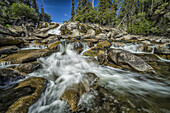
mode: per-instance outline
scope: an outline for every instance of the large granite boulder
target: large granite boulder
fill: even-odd
[[[15,53],[8,56],[2,59],[0,59],[0,62],[4,62],[9,61],[13,64],[26,63],[34,61],[36,61],[37,58],[44,57],[50,55],[52,52],[51,51],[47,49],[42,49],[36,50],[32,49],[34,50],[22,50],[17,52],[19,53]]]
[[[137,56],[127,51],[119,49],[109,49],[107,52],[109,60],[112,62],[113,62],[118,65],[119,65],[124,68],[140,72],[145,72],[143,73],[150,72],[154,72],[153,68],[149,65],[143,60]]]
[[[42,92],[45,90],[47,82],[47,80],[43,78],[37,77],[31,77],[15,85],[11,88],[2,90],[1,88],[0,91],[0,111],[3,113],[27,113],[30,106],[36,102],[40,97]]]
[[[97,47],[92,47],[92,48],[84,52],[83,55],[86,56],[95,57],[101,54],[105,54],[105,50],[101,48]]]

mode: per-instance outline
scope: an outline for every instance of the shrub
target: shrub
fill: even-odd
[[[12,15],[15,17],[19,17],[24,16],[28,19],[31,19],[35,21],[36,23],[38,21],[38,17],[36,12],[35,12],[33,8],[31,8],[23,3],[13,3],[10,8],[11,10]]]

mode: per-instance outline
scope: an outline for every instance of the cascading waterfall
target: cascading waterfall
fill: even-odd
[[[115,94],[121,95],[126,98],[131,105],[135,107],[139,107],[144,110],[150,113],[154,113],[155,111],[162,112],[170,112],[167,106],[169,106],[168,99],[170,99],[170,84],[168,80],[153,77],[149,75],[130,72],[108,67],[98,65],[92,61],[89,61],[89,58],[76,53],[73,49],[73,44],[64,45],[66,46],[60,45],[60,52],[54,53],[50,56],[46,58],[41,58],[37,61],[42,64],[43,68],[36,71],[30,74],[30,76],[34,76],[43,77],[49,81],[46,89],[39,100],[29,108],[29,113],[67,113],[71,111],[69,111],[67,103],[61,100],[60,101],[60,97],[66,88],[71,85],[80,81],[85,77],[83,73],[90,72],[95,73],[99,78],[99,84],[105,86],[105,88],[109,89]],[[92,98],[95,98],[95,96],[90,94],[86,94],[82,96],[80,103],[88,104]],[[93,107],[92,105],[88,107]],[[162,104],[166,103],[167,105]]]
[[[48,34],[52,34],[61,35],[61,33],[60,29],[63,24],[61,24],[56,28],[48,31]]]

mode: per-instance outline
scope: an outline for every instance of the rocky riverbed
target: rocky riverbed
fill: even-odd
[[[29,113],[69,113],[73,112],[80,113],[120,113],[166,113],[170,112],[170,38],[161,36],[149,36],[131,35],[121,30],[109,27],[100,26],[97,24],[85,24],[77,22],[71,22],[62,24],[52,23],[42,23],[36,28],[34,24],[30,23],[19,25],[14,25],[10,27],[5,27],[0,25],[0,112]]]

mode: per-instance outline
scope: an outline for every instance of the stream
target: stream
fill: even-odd
[[[42,77],[46,78],[49,82],[45,91],[39,100],[29,108],[29,113],[63,113],[72,112],[68,108],[67,103],[59,99],[66,88],[71,85],[80,82],[84,77],[83,73],[90,72],[95,73],[99,78],[99,84],[110,91],[114,95],[118,95],[122,100],[128,103],[135,109],[140,108],[139,113],[141,109],[143,113],[144,112],[153,113],[166,113],[170,112],[170,81],[165,79],[153,76],[146,74],[141,74],[109,67],[99,65],[92,61],[89,61],[89,58],[76,53],[73,49],[73,44],[60,45],[60,52],[54,53],[50,57],[42,58],[38,59],[38,62],[42,64],[43,68],[36,71],[28,75],[31,76],[35,76]],[[81,97],[81,104],[89,109],[94,109],[93,102],[95,95],[90,94],[86,94]],[[87,45],[84,45],[84,50],[87,50]],[[65,53],[63,56],[63,51]]]

